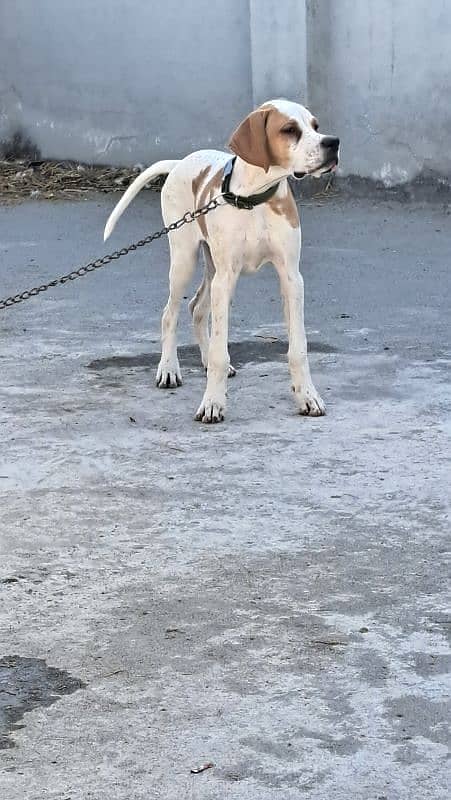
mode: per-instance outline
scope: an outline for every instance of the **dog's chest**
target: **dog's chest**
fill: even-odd
[[[262,265],[271,260],[273,256],[273,249],[271,248],[269,240],[264,235],[262,238],[256,242],[255,247],[244,247],[242,254],[242,272],[245,274],[251,274],[256,272],[260,269]]]
[[[263,264],[273,260],[274,256],[284,248],[284,243],[287,232],[287,227],[284,221],[272,214],[265,213],[265,209],[239,210],[231,208],[224,210],[229,218],[226,225],[224,219],[220,221],[218,217],[215,221],[216,223],[211,229],[210,241],[219,247],[222,252],[227,253],[227,260],[244,273],[256,273]]]

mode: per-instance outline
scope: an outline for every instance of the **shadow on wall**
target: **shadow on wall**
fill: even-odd
[[[0,141],[0,157],[5,160],[18,160],[37,161],[41,160],[41,154],[39,148],[33,143],[31,139],[23,135],[21,131],[16,131],[9,140]]]

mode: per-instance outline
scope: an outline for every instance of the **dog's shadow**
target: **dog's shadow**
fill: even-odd
[[[285,360],[288,346],[287,340],[268,338],[257,338],[245,341],[229,343],[229,348],[231,363],[238,367],[242,366],[248,363],[275,362]],[[94,360],[88,364],[88,368],[99,371],[108,368],[128,368],[139,367],[156,368],[160,360],[160,351],[127,356],[119,355]],[[182,367],[200,367],[200,361],[199,348],[195,345],[185,345],[178,348],[179,359]],[[321,342],[309,342],[308,348],[309,352],[326,353],[336,353],[336,348]]]

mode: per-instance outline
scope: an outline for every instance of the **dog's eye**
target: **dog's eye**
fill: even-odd
[[[311,123],[312,127],[315,131],[318,131],[319,127],[319,124],[317,120],[315,119],[313,119]]]
[[[294,124],[292,125],[288,125],[282,129],[282,133],[283,133],[290,136],[295,136],[298,140],[301,136],[301,132],[299,128],[295,125]]]

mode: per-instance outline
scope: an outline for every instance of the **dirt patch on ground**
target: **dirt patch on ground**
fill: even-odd
[[[72,162],[61,162],[18,160],[0,160],[0,204],[12,203],[31,198],[40,199],[81,199],[88,196],[93,192],[122,192],[135,179],[142,167],[125,168],[85,165]],[[160,191],[166,176],[162,176],[145,187],[155,191]]]
[[[49,707],[64,695],[69,694],[86,687],[82,681],[69,675],[65,670],[49,667],[43,659],[29,658],[15,655],[0,658],[0,750],[15,747],[15,742],[11,734],[23,727],[19,722],[23,717],[25,713],[31,711],[40,706]]]

